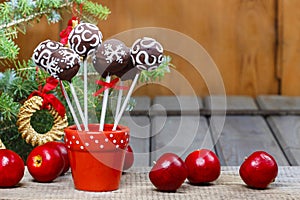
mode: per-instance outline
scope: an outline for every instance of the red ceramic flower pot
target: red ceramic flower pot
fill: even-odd
[[[89,131],[78,131],[75,125],[67,127],[65,130],[65,142],[67,146],[71,170],[75,188],[79,190],[100,192],[105,191],[110,191],[118,189],[120,182],[126,149],[129,141],[129,128],[125,126],[119,125],[116,131],[112,131],[113,124],[105,124],[103,132],[99,131],[99,124],[89,124]]]

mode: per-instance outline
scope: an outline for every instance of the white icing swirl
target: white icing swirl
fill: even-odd
[[[71,48],[77,53],[81,56],[86,56],[92,54],[95,50],[95,48],[99,46],[98,45],[102,43],[102,33],[101,33],[96,25],[88,23],[82,23],[78,25],[71,31],[71,32],[68,38],[68,41]]]
[[[133,44],[131,50],[131,57],[133,64],[134,65],[140,70],[145,70],[152,71],[156,69],[159,65],[161,62],[162,64],[163,57],[162,52],[163,54],[163,48],[161,44],[154,39],[149,37],[145,37],[141,39],[137,39]]]
[[[67,48],[62,48],[52,53],[50,59],[49,58],[49,63],[47,68],[47,72],[52,76],[55,78],[59,79],[58,74],[59,74],[69,69],[74,67],[77,63],[78,65],[80,61],[80,59],[79,55],[75,53],[76,52],[71,49]],[[65,69],[61,68],[61,65],[65,65]]]
[[[149,55],[148,52],[144,51],[139,51],[136,56],[136,63],[140,65],[142,64],[146,64],[147,66],[151,66],[155,64],[157,62],[157,58],[153,55]],[[139,59],[144,55],[144,60],[143,62]],[[153,59],[152,63],[151,61],[150,63],[150,57],[154,58]]]
[[[40,67],[46,70],[48,65],[49,59],[52,52],[62,47],[63,46],[61,43],[49,40],[46,40],[42,42],[35,48],[32,58],[33,62]]]
[[[155,47],[159,53],[163,53],[163,48],[161,44],[154,39],[153,38],[145,37],[144,38],[140,40],[140,45],[145,48],[151,48]]]
[[[138,53],[140,49],[140,45],[139,44],[141,40],[142,39],[138,39],[133,43],[131,51],[132,54],[137,54]]]

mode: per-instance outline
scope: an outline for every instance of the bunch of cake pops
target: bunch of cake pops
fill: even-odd
[[[111,82],[118,80],[119,88],[123,87],[123,81],[132,80],[126,96],[123,102],[123,90],[119,89],[116,107],[116,112],[114,121],[114,125],[112,130],[116,130],[122,116],[126,108],[130,98],[137,83],[140,74],[142,70],[146,70],[151,71],[156,70],[163,60],[163,48],[161,44],[154,39],[149,37],[138,38],[129,49],[122,41],[115,39],[111,39],[107,40],[102,43],[102,33],[96,25],[89,23],[80,23],[71,31],[68,37],[68,48],[58,42],[50,40],[46,40],[42,42],[35,48],[32,59],[37,66],[47,71],[53,77],[61,81],[67,81],[70,87],[71,94],[74,101],[82,123],[80,123],[70,99],[63,84],[61,84],[63,93],[75,123],[78,130],[83,130],[88,131],[88,76],[88,67],[87,63],[88,57],[92,58],[93,65],[95,69],[105,81],[102,88],[103,96],[102,107],[99,122],[99,130],[103,132],[107,107],[110,85]],[[83,67],[83,110],[80,104],[74,87],[72,83],[72,79],[77,73],[80,67]],[[112,77],[117,77],[117,79],[112,80]]]

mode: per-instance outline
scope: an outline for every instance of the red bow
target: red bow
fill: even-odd
[[[116,78],[114,79],[110,82],[108,83],[104,81],[100,80],[98,80],[97,79],[96,84],[103,86],[102,88],[101,88],[92,95],[97,96],[107,89],[112,88],[120,90],[126,90],[129,88],[125,86],[118,86],[116,85],[119,80],[119,78]]]
[[[49,109],[49,106],[51,106],[58,112],[61,117],[65,117],[64,116],[66,112],[64,105],[57,99],[55,95],[51,94],[48,94],[46,93],[54,89],[55,89],[58,84],[58,80],[52,77],[48,77],[46,80],[46,83],[44,87],[39,91],[34,91],[29,95],[28,99],[29,99],[34,96],[39,96],[43,98],[43,103],[41,108],[44,109]]]
[[[71,32],[73,28],[73,21],[76,21],[76,19],[79,23],[79,19],[76,17],[72,17],[68,22],[68,27],[67,25],[66,29],[62,30],[59,35],[60,35],[60,43],[63,43],[61,44],[66,45],[68,42],[68,37]]]

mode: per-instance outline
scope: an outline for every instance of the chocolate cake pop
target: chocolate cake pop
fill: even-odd
[[[119,73],[119,72],[126,68],[130,60],[130,50],[122,41],[115,39],[111,39],[104,41],[97,49],[95,56],[93,60],[94,67],[99,74],[101,74],[102,77],[106,77],[108,75],[117,75],[118,73],[118,76],[123,75]]]
[[[73,29],[69,35],[68,40],[69,45],[71,49],[72,49],[79,55],[85,57],[88,55],[92,54],[98,46],[98,45],[102,43],[102,33],[101,33],[96,25],[89,23],[80,23]]]
[[[60,43],[55,41],[50,40],[46,40],[42,42],[34,49],[34,52],[32,58],[33,62],[41,68],[45,70],[47,70],[47,68],[50,56],[52,52],[64,46]]]
[[[136,68],[133,64],[131,60],[132,59],[130,59],[126,67],[125,67],[121,70],[115,73],[116,76],[121,77],[119,78],[123,81],[133,79],[135,76],[139,71],[140,70]]]
[[[76,75],[80,67],[80,58],[78,54],[77,54],[71,49],[64,47],[62,47],[52,53],[49,59],[49,63],[47,68],[47,72],[52,76],[55,78],[62,80],[66,80],[70,82],[72,78]]]
[[[140,70],[144,70],[151,71],[155,70],[162,62],[163,58],[163,48],[161,44],[154,39],[152,38],[146,37],[142,37],[144,38],[137,39],[132,46],[131,51],[130,50],[131,54],[132,61],[134,66]]]

